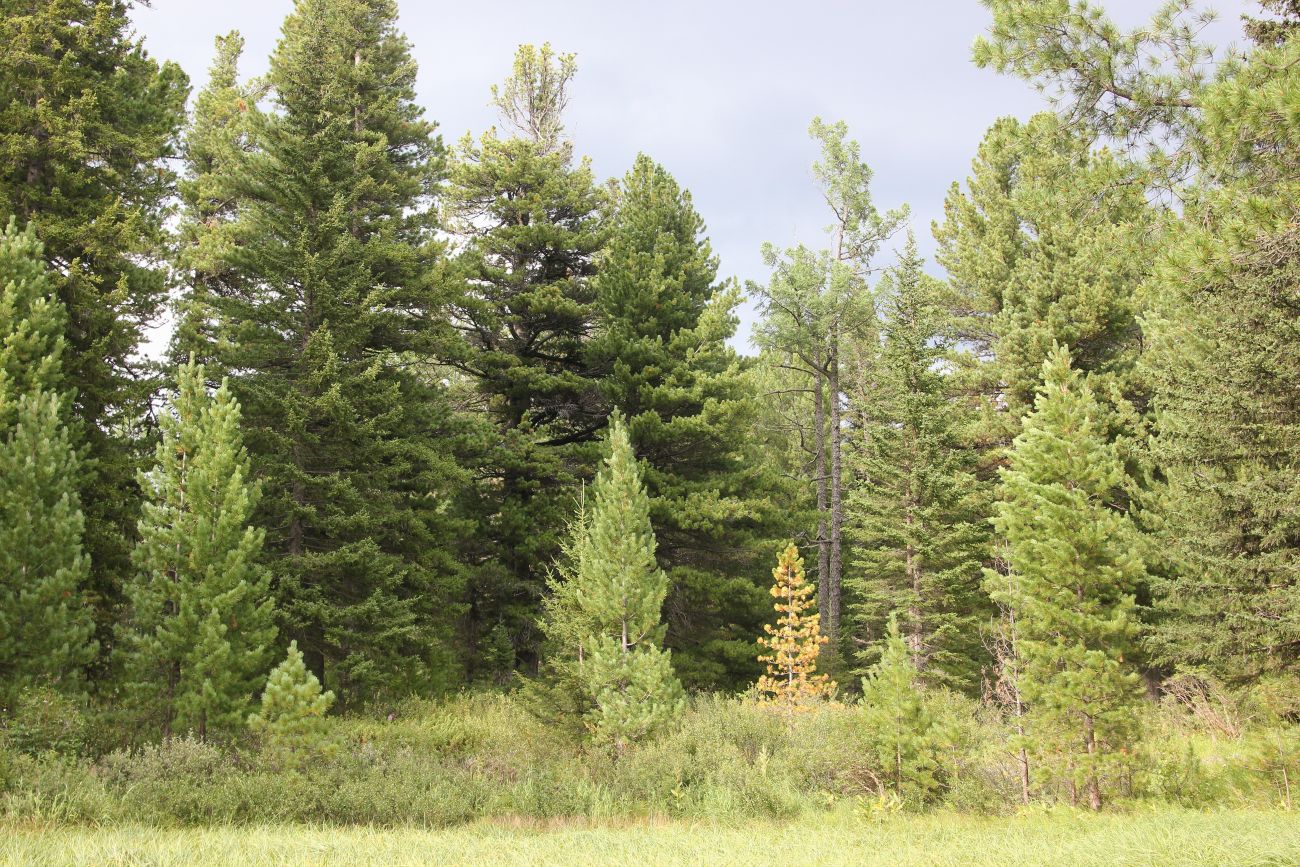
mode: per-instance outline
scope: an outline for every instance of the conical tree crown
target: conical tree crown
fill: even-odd
[[[816,675],[816,662],[822,647],[829,639],[820,633],[819,613],[809,611],[815,604],[815,586],[805,580],[802,560],[795,545],[791,543],[780,555],[773,571],[774,582],[770,592],[775,599],[774,608],[778,614],[777,624],[764,624],[766,634],[757,641],[770,652],[757,657],[767,666],[767,673],[759,678],[755,689],[768,696],[770,700],[788,709],[806,706],[810,701],[831,696],[836,686],[826,674]]]
[[[62,379],[61,360],[66,313],[54,294],[41,258],[43,249],[30,228],[20,233],[12,219],[0,238],[0,705],[7,706],[22,687],[45,682],[74,695],[83,688],[82,667],[94,658],[93,624],[82,594],[91,565],[83,550],[84,520],[76,486],[81,466],[64,425],[72,394],[58,390]]]
[[[248,717],[249,728],[263,739],[265,747],[278,761],[294,766],[313,753],[330,748],[327,714],[334,701],[334,692],[322,690],[319,680],[305,666],[303,656],[294,640],[290,645],[285,659],[271,672],[262,696],[260,710]]]

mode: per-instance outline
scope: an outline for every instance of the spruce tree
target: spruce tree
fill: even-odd
[[[778,615],[776,626],[764,624],[764,634],[757,642],[768,651],[757,658],[766,665],[766,673],[757,680],[755,690],[787,712],[807,708],[810,702],[833,695],[836,685],[826,674],[816,674],[817,660],[822,647],[829,639],[820,632],[820,613],[810,611],[815,587],[805,581],[802,560],[795,545],[791,544],[778,556],[778,564],[773,570],[773,584],[769,593],[776,601],[773,606]]]
[[[593,284],[597,304],[595,332],[586,347],[590,374],[597,377],[605,405],[625,412],[629,436],[642,464],[656,538],[658,562],[669,575],[669,612],[667,644],[674,652],[674,665],[689,686],[716,688],[740,685],[752,679],[752,637],[764,617],[763,589],[752,580],[756,552],[778,518],[773,501],[775,474],[757,454],[747,433],[755,424],[756,402],[752,378],[728,341],[735,335],[738,287],[717,280],[718,265],[690,196],[663,167],[641,154],[619,188],[607,240]]]
[[[878,764],[884,772],[884,782],[897,796],[925,798],[937,788],[937,766],[934,720],[927,706],[914,661],[915,652],[899,628],[896,619],[891,617],[888,623],[879,659],[862,680],[863,725],[866,730]]]
[[[911,238],[901,261],[876,288],[876,303],[881,321],[879,339],[873,333],[861,350],[868,358],[869,376],[849,392],[857,423],[851,439],[848,513],[854,565],[847,583],[853,638],[864,661],[878,656],[887,622],[901,620],[913,663],[926,683],[968,688],[977,685],[984,658],[978,629],[990,609],[980,585],[981,565],[988,555],[987,533],[982,525],[986,502],[974,476],[972,456],[963,439],[969,414],[953,394],[948,360],[955,348],[950,319],[941,306],[943,286],[925,274]]]
[[[553,607],[548,626],[560,658],[552,663],[562,673],[574,674],[586,696],[587,722],[595,741],[612,745],[618,752],[677,717],[685,705],[682,689],[672,669],[669,651],[663,649],[662,609],[669,582],[655,560],[655,536],[650,521],[650,507],[624,421],[616,414],[610,421],[606,460],[593,486],[591,511],[574,526],[578,535],[569,547],[574,562],[567,582],[559,588],[570,608]]]
[[[240,83],[239,66],[245,40],[236,30],[215,39],[216,54],[210,68],[208,83],[196,98],[191,120],[182,144],[185,173],[178,185],[182,203],[178,260],[188,284],[179,304],[177,328],[172,341],[173,354],[181,364],[192,353],[209,356],[217,336],[213,328],[219,328],[219,297],[231,294],[230,288],[246,278],[230,261],[230,246],[239,243],[239,209],[241,198],[241,181],[253,143],[254,120],[258,115],[258,101],[266,95],[264,83]]]
[[[240,408],[226,382],[209,398],[203,366],[192,361],[179,369],[175,395],[160,419],[161,435],[154,467],[139,480],[147,495],[134,559],[139,572],[126,589],[131,611],[121,630],[119,646],[129,690],[143,716],[159,726],[163,737],[191,730],[203,738],[237,733],[265,676],[276,631],[268,571],[258,563],[265,532],[249,524],[261,490],[250,474],[250,463],[240,433]]]
[[[54,290],[67,311],[63,324],[66,345],[62,361],[66,382],[75,393],[66,422],[71,441],[82,456],[76,488],[85,512],[85,542],[92,569],[87,601],[94,606],[100,638],[107,637],[120,583],[129,573],[129,552],[139,501],[133,482],[141,455],[134,442],[154,383],[138,354],[145,326],[156,316],[167,294],[166,269],[159,264],[166,251],[165,219],[173,178],[168,166],[183,119],[188,83],[178,65],[153,61],[133,33],[127,0],[5,0],[0,6],[0,40],[7,48],[0,75],[0,213],[36,227]]]
[[[546,581],[546,565],[557,555],[565,522],[566,491],[589,474],[596,461],[594,445],[608,413],[587,370],[586,345],[594,321],[593,255],[603,246],[605,195],[596,185],[588,160],[574,161],[572,144],[563,136],[563,112],[576,68],[573,57],[525,44],[518,49],[512,75],[492,95],[512,136],[505,137],[494,128],[475,141],[467,135],[456,152],[447,193],[448,225],[464,244],[452,271],[457,290],[453,317],[462,337],[445,348],[445,360],[475,380],[493,429],[478,459],[479,533],[469,557],[475,564],[467,601],[466,643],[474,648],[499,624],[515,636],[520,665],[526,669],[536,665],[537,638],[534,627]]]
[[[464,577],[456,555],[462,530],[458,501],[465,478],[453,455],[461,429],[430,359],[446,337],[445,298],[434,273],[442,252],[429,202],[442,174],[443,148],[414,99],[416,71],[406,39],[397,31],[394,0],[298,0],[283,29],[266,81],[273,110],[249,112],[247,142],[232,171],[217,171],[217,180],[233,179],[237,210],[232,226],[213,219],[215,260],[201,260],[198,278],[220,280],[220,291],[202,294],[214,325],[204,357],[231,374],[230,387],[242,406],[254,472],[265,482],[257,522],[267,528],[266,556],[273,571],[282,632],[298,641],[313,672],[337,691],[342,705],[366,700],[380,692],[437,689],[456,677],[451,637]],[[206,198],[191,191],[191,217],[201,216]],[[217,141],[237,131],[217,128]]]
[[[1157,622],[1148,642],[1155,658],[1166,665],[1204,671],[1233,683],[1249,683],[1264,675],[1300,672],[1300,365],[1296,355],[1300,326],[1295,290],[1300,273],[1300,196],[1296,195],[1295,149],[1300,143],[1300,129],[1290,111],[1300,79],[1294,68],[1300,47],[1293,38],[1280,46],[1260,50],[1237,76],[1209,89],[1204,96],[1206,184],[1188,196],[1187,216],[1172,233],[1158,274],[1155,306],[1144,322],[1150,340],[1146,367],[1157,387],[1154,463],[1167,482],[1151,510],[1160,518],[1159,537],[1170,562],[1156,587]]]
[[[1127,515],[1115,507],[1115,496],[1125,477],[1117,451],[1097,422],[1103,408],[1063,347],[1056,347],[1043,366],[1043,385],[1012,451],[1008,468],[1003,470],[994,526],[1006,542],[1009,576],[989,569],[986,580],[993,597],[1016,613],[1019,688],[1029,708],[1029,739],[1041,765],[1066,780],[1074,797],[1082,785],[1092,809],[1101,808],[1103,781],[1135,736],[1135,706],[1141,695],[1138,676],[1129,664],[1138,630],[1135,590],[1146,576],[1136,531]]]
[[[329,754],[337,748],[330,738],[330,726],[326,716],[334,702],[334,692],[322,690],[319,680],[307,668],[295,641],[291,641],[285,659],[271,671],[261,698],[259,711],[249,715],[247,722],[252,733],[261,739],[264,750],[279,767],[296,768],[316,756]]]
[[[94,657],[93,623],[84,595],[90,566],[83,548],[84,520],[77,491],[79,460],[65,424],[73,395],[66,389],[62,366],[65,345],[66,312],[57,298],[42,256],[42,247],[31,227],[20,233],[13,218],[0,236],[0,707],[10,707],[22,688],[48,685],[74,697],[84,689],[83,669]]]

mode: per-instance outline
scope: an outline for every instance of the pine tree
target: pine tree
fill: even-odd
[[[137,354],[146,324],[156,315],[166,295],[166,270],[158,264],[166,250],[164,223],[173,179],[166,163],[183,122],[188,83],[178,65],[151,60],[133,33],[127,0],[6,0],[0,7],[0,40],[7,50],[0,74],[0,213],[36,227],[53,289],[65,308],[63,374],[74,395],[65,424],[81,458],[76,489],[85,513],[85,544],[92,568],[86,599],[94,608],[100,638],[107,638],[120,583],[129,573],[129,548],[139,505],[133,482],[140,457],[133,440],[145,412],[153,383]]]
[[[193,114],[181,148],[186,172],[178,186],[183,207],[180,228],[181,251],[178,259],[188,278],[188,288],[180,303],[177,330],[173,337],[173,353],[181,364],[190,353],[209,354],[217,335],[212,331],[219,323],[220,296],[232,294],[227,288],[246,277],[230,262],[231,246],[239,243],[240,182],[253,146],[254,119],[258,116],[258,101],[266,95],[262,83],[240,84],[238,69],[245,41],[236,30],[215,39],[216,55],[210,68],[207,86],[196,96]]]
[[[569,606],[552,605],[547,625],[559,658],[551,663],[561,676],[579,684],[588,707],[587,723],[596,741],[610,744],[619,752],[678,716],[685,705],[682,690],[672,669],[669,651],[663,649],[662,609],[669,582],[655,560],[655,538],[649,515],[650,508],[624,421],[617,414],[610,419],[606,460],[594,484],[591,512],[574,525],[576,536],[569,546],[573,569],[559,589]]]
[[[914,242],[910,239],[901,262],[884,277],[876,291],[881,327],[879,340],[872,334],[860,351],[869,356],[870,377],[849,391],[851,406],[861,407],[851,442],[848,516],[854,559],[847,588],[854,635],[864,661],[878,655],[887,622],[900,618],[914,665],[927,683],[969,688],[977,684],[984,656],[979,641],[979,626],[990,608],[980,586],[981,565],[988,555],[987,534],[981,526],[985,504],[963,436],[968,413],[952,395],[948,361],[954,348],[950,321],[941,307],[942,285],[925,275]]]
[[[158,724],[164,737],[190,730],[204,738],[238,732],[264,679],[276,631],[268,572],[258,563],[265,533],[249,523],[261,491],[250,475],[250,463],[240,433],[240,408],[226,382],[209,398],[203,366],[191,361],[179,369],[175,394],[160,420],[161,436],[153,469],[141,476],[141,486],[148,494],[134,557],[139,573],[126,589],[131,613],[121,629],[119,645],[129,686],[141,713]]]
[[[829,639],[820,632],[820,614],[807,611],[813,604],[809,597],[815,593],[815,587],[805,581],[802,560],[795,545],[791,544],[779,555],[777,567],[773,569],[774,582],[769,594],[778,601],[773,606],[778,614],[777,625],[764,624],[765,636],[758,637],[759,644],[771,652],[758,656],[759,661],[766,664],[766,673],[758,679],[755,689],[787,712],[805,708],[810,702],[833,695],[836,685],[826,674],[816,675],[817,659],[823,646]]]
[[[945,202],[946,222],[934,228],[940,249],[938,260],[950,277],[947,307],[954,314],[957,336],[967,348],[960,387],[984,398],[986,422],[977,437],[981,447],[995,449],[1006,446],[1019,430],[1019,421],[1032,406],[1043,362],[1056,343],[1072,347],[1078,369],[1088,372],[1096,394],[1114,407],[1115,420],[1107,423],[1117,435],[1130,422],[1125,402],[1143,408],[1149,396],[1135,370],[1140,344],[1138,287],[1151,270],[1155,218],[1136,168],[1106,151],[1093,152],[1052,114],[1039,114],[1024,125],[1012,119],[999,120],[985,136],[964,193],[955,183]]]
[[[83,548],[84,520],[77,491],[79,461],[65,424],[72,397],[64,384],[62,367],[66,313],[57,298],[42,258],[42,247],[31,227],[21,233],[12,218],[0,238],[0,707],[10,707],[22,688],[49,685],[73,697],[84,689],[83,668],[96,656],[93,625],[84,595],[90,564]]]
[[[1295,194],[1297,173],[1293,155],[1300,133],[1290,112],[1300,80],[1294,66],[1300,47],[1293,38],[1279,47],[1260,50],[1237,76],[1211,88],[1205,95],[1205,177],[1218,180],[1189,194],[1186,217],[1171,235],[1158,275],[1155,306],[1144,323],[1150,339],[1145,365],[1156,385],[1157,426],[1152,458],[1168,483],[1151,509],[1160,517],[1159,538],[1170,562],[1156,588],[1158,620],[1148,645],[1156,659],[1169,666],[1198,669],[1235,683],[1249,683],[1263,675],[1300,671],[1300,400],[1300,365],[1294,350],[1300,334],[1295,292],[1300,266],[1299,197]]]
[[[518,49],[511,78],[493,91],[494,101],[514,135],[506,138],[493,129],[476,141],[467,136],[459,145],[447,194],[449,226],[464,242],[453,272],[458,291],[454,318],[463,338],[445,349],[446,362],[474,378],[495,429],[480,458],[477,514],[482,532],[470,557],[477,564],[469,591],[466,641],[472,648],[499,623],[515,637],[521,666],[526,669],[536,664],[535,623],[546,580],[545,565],[555,558],[565,523],[564,492],[589,473],[596,460],[594,444],[608,413],[587,370],[586,343],[594,322],[593,256],[604,243],[603,212],[606,197],[595,183],[588,160],[574,162],[572,145],[563,136],[563,112],[576,68],[573,57],[525,44]]]
[[[1132,654],[1138,627],[1134,592],[1146,575],[1134,528],[1128,516],[1114,507],[1114,496],[1124,480],[1124,470],[1116,450],[1096,423],[1102,408],[1065,349],[1056,347],[1043,365],[1043,385],[1012,451],[1009,469],[1003,470],[994,526],[1006,542],[1010,571],[1009,577],[989,569],[986,580],[995,599],[1015,611],[1020,689],[1029,707],[1029,741],[1042,762],[1064,762],[1065,768],[1047,766],[1065,777],[1074,795],[1082,784],[1093,810],[1101,807],[1103,780],[1135,736],[1135,705],[1141,694],[1137,676],[1125,660]]]
[[[196,249],[221,255],[199,263],[199,280],[220,279],[220,291],[204,295],[212,326],[211,345],[199,354],[231,375],[230,388],[242,406],[254,470],[265,486],[257,521],[265,528],[283,633],[298,641],[312,670],[348,704],[367,700],[381,691],[436,690],[458,676],[450,640],[462,591],[460,496],[466,479],[454,456],[462,430],[430,359],[446,338],[445,295],[434,274],[442,252],[429,202],[442,173],[443,147],[414,100],[416,70],[405,38],[397,31],[394,0],[298,0],[285,25],[267,77],[274,110],[249,112],[247,141],[231,172],[218,167],[212,181],[236,180],[234,224],[213,220],[213,240],[195,239]],[[229,75],[212,96],[211,119],[217,144],[242,131],[217,125],[218,96],[229,90]],[[207,198],[191,189],[191,220],[202,216]],[[198,163],[192,181],[200,187],[205,177]]]
[[[334,692],[322,690],[319,680],[307,668],[295,641],[291,641],[285,660],[271,671],[261,698],[260,711],[248,716],[248,728],[262,740],[264,750],[281,767],[296,768],[313,757],[332,753],[336,747],[330,737],[330,725],[326,716],[334,702]]]
[[[885,782],[896,795],[925,798],[937,788],[936,772],[938,767],[934,738],[935,723],[925,701],[914,660],[914,651],[900,631],[896,619],[891,617],[887,626],[880,658],[862,680],[863,725],[867,732],[880,767],[884,770]]]
[[[764,618],[763,590],[751,579],[756,552],[778,518],[774,505],[775,475],[756,453],[747,434],[756,421],[753,380],[728,342],[735,335],[738,289],[732,282],[717,282],[718,263],[690,197],[663,167],[642,154],[623,180],[594,283],[597,328],[587,345],[588,366],[598,381],[605,405],[625,412],[629,436],[642,461],[660,563],[670,578],[668,610],[681,613],[669,619],[666,643],[674,652],[674,665],[688,685],[704,688],[736,687],[753,680],[752,635]]]

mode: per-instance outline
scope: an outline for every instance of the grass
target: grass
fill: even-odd
[[[1245,810],[1205,812],[1172,809],[1096,816],[1063,809],[1005,818],[937,814],[926,816],[891,815],[876,821],[845,813],[827,814],[815,820],[721,825],[677,822],[596,824],[481,821],[448,829],[282,826],[163,829],[137,826],[99,827],[19,825],[0,826],[0,864],[157,865],[208,863],[231,865],[424,864],[652,864],[1125,865],[1207,864],[1260,865],[1300,864],[1300,818],[1287,813]]]

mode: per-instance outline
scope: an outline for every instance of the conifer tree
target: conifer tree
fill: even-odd
[[[805,580],[802,560],[795,545],[791,544],[778,556],[778,565],[772,571],[774,582],[769,594],[775,599],[774,608],[778,614],[776,625],[764,624],[765,635],[758,638],[759,644],[770,652],[758,656],[759,661],[766,664],[766,674],[760,677],[755,688],[769,700],[788,712],[806,707],[810,702],[833,695],[836,685],[827,674],[816,674],[817,661],[821,648],[829,639],[820,633],[820,613],[808,611],[814,604],[810,598],[816,589]]]
[[[262,739],[263,749],[282,767],[296,768],[315,755],[328,755],[337,747],[330,739],[329,721],[326,716],[334,702],[334,692],[322,690],[319,680],[307,668],[295,641],[291,641],[285,659],[271,671],[261,698],[260,710],[248,716],[249,730]]]
[[[1300,671],[1300,367],[1295,350],[1300,334],[1295,288],[1300,270],[1299,200],[1294,152],[1300,141],[1300,129],[1290,112],[1300,80],[1295,67],[1300,47],[1294,39],[1259,51],[1237,76],[1209,89],[1204,95],[1205,177],[1218,180],[1188,195],[1186,219],[1172,232],[1158,273],[1156,303],[1144,323],[1150,342],[1145,365],[1156,385],[1155,466],[1168,482],[1151,509],[1160,517],[1159,538],[1171,564],[1156,586],[1157,622],[1148,647],[1165,665],[1201,670],[1236,684],[1249,683],[1264,675]]]
[[[221,254],[199,262],[200,279],[220,279],[220,291],[204,295],[212,325],[209,348],[199,354],[231,375],[230,388],[241,404],[254,471],[265,483],[257,521],[268,530],[267,545],[283,632],[298,641],[311,668],[347,705],[381,692],[437,689],[456,675],[450,639],[463,586],[457,552],[462,529],[458,501],[465,478],[453,455],[461,429],[430,360],[446,337],[445,298],[434,271],[442,252],[429,202],[442,173],[443,148],[414,99],[416,70],[405,38],[397,30],[394,0],[297,0],[266,76],[274,110],[249,112],[246,144],[230,172],[217,165],[213,181],[233,180],[237,212],[232,225],[213,219],[214,240],[194,239],[194,249]],[[228,74],[212,95],[210,127],[218,145],[242,131],[219,125],[217,100],[231,97]],[[196,163],[190,215],[203,215],[202,165]]]
[[[733,282],[717,282],[718,265],[690,196],[663,167],[642,154],[623,180],[594,282],[597,327],[586,348],[591,375],[597,377],[605,404],[626,413],[628,433],[642,464],[657,543],[657,559],[670,578],[668,610],[681,613],[668,621],[667,645],[674,650],[674,666],[689,685],[714,688],[739,685],[752,680],[752,635],[764,618],[763,590],[752,579],[755,552],[777,518],[771,497],[777,483],[766,462],[758,458],[747,433],[755,423],[753,380],[728,342],[734,336],[739,295]]]
[[[888,623],[879,660],[862,680],[863,727],[868,731],[877,761],[885,773],[885,783],[899,796],[925,797],[937,787],[934,733],[935,723],[927,706],[914,662],[915,654],[899,629],[896,619],[891,617]]]
[[[268,571],[258,563],[265,532],[249,524],[261,490],[250,476],[250,463],[240,433],[240,408],[226,382],[209,398],[203,366],[191,361],[179,369],[175,395],[160,420],[161,436],[153,469],[142,474],[141,485],[148,495],[139,529],[140,539],[134,557],[139,573],[126,588],[131,612],[121,631],[120,647],[130,690],[143,714],[160,726],[163,737],[191,730],[203,738],[238,732],[265,675],[276,631]]]
[[[66,313],[58,300],[42,258],[42,247],[31,227],[20,233],[13,218],[0,236],[0,706],[9,707],[23,687],[50,686],[75,697],[84,688],[83,668],[94,658],[93,622],[83,596],[90,566],[83,547],[84,520],[77,491],[79,460],[65,425],[72,395],[66,388],[62,367]]]
[[[901,262],[884,277],[876,291],[882,334],[870,336],[861,352],[869,355],[870,377],[849,392],[851,404],[862,406],[850,454],[851,479],[848,515],[854,558],[847,589],[855,639],[865,660],[879,655],[886,625],[893,617],[901,620],[913,664],[927,683],[969,688],[977,684],[983,655],[978,630],[990,607],[980,587],[981,564],[988,556],[987,534],[981,526],[985,504],[963,436],[968,413],[951,395],[952,382],[947,370],[953,344],[950,321],[941,306],[943,286],[925,274],[911,237]]]
[[[476,141],[467,136],[458,147],[447,193],[448,226],[464,243],[452,272],[457,291],[453,317],[462,337],[445,348],[445,360],[474,379],[494,428],[478,460],[477,474],[488,481],[478,488],[480,533],[470,557],[476,565],[469,591],[465,642],[474,647],[499,623],[515,636],[521,667],[529,668],[536,664],[535,623],[546,580],[545,567],[557,554],[565,522],[566,491],[589,474],[596,461],[594,444],[608,413],[587,370],[586,343],[594,323],[593,255],[603,246],[605,195],[596,185],[588,160],[574,161],[572,144],[563,136],[563,114],[576,66],[572,55],[556,55],[549,46],[523,45],[516,54],[512,75],[492,95],[512,136],[505,137],[494,128]]]
[[[758,332],[760,344],[809,379],[813,402],[811,439],[813,455],[812,480],[816,490],[819,604],[829,635],[839,635],[842,597],[844,502],[842,392],[842,344],[858,335],[870,319],[871,308],[865,281],[880,246],[900,228],[908,213],[907,206],[881,214],[869,194],[872,171],[861,159],[858,143],[847,139],[847,127],[843,122],[828,124],[815,117],[808,133],[821,144],[820,159],[813,164],[813,172],[834,221],[827,228],[830,247],[816,252],[802,245],[780,253],[770,244],[764,246],[764,260],[775,271],[768,287],[755,287],[765,316]]]
[[[594,738],[620,751],[679,715],[685,703],[682,689],[672,669],[669,651],[663,649],[662,607],[667,591],[667,578],[655,560],[655,536],[650,522],[649,505],[624,421],[617,414],[610,419],[607,459],[594,484],[591,511],[575,525],[575,533],[583,534],[571,543],[572,571],[561,591],[571,607],[567,612],[556,606],[547,622],[561,657],[555,665],[562,672],[576,673],[588,705],[587,722]]]
[[[1105,151],[1090,153],[1085,143],[1052,114],[1038,114],[1025,124],[1002,118],[986,133],[965,191],[954,184],[945,202],[945,222],[934,227],[940,250],[938,260],[949,275],[948,309],[954,314],[956,336],[969,350],[957,358],[965,367],[958,381],[962,389],[983,397],[986,420],[977,434],[978,444],[989,450],[1005,447],[1019,430],[1019,422],[1032,406],[1043,361],[1056,343],[1071,346],[1077,368],[1087,372],[1098,396],[1116,409],[1110,427],[1116,435],[1128,425],[1126,401],[1142,408],[1149,395],[1134,371],[1140,345],[1138,284],[1150,273],[1156,220],[1134,166]]]
[[[81,456],[76,488],[85,516],[85,544],[92,572],[85,599],[94,607],[99,638],[107,638],[120,583],[130,573],[129,552],[139,502],[133,483],[141,455],[132,440],[144,417],[153,382],[137,354],[145,328],[166,298],[166,270],[159,266],[167,243],[163,224],[174,178],[167,165],[183,120],[188,81],[178,65],[153,61],[134,34],[127,0],[6,0],[0,7],[0,40],[7,48],[0,70],[0,112],[0,213],[36,227],[53,289],[65,308],[62,368],[73,397],[65,422],[70,440]]]
[[[1064,348],[1056,347],[1043,366],[1043,385],[1012,451],[1009,467],[1004,471],[993,525],[1006,542],[1010,576],[988,570],[988,585],[996,600],[1016,612],[1019,687],[1029,707],[1029,735],[1032,749],[1047,768],[1063,776],[1074,796],[1082,785],[1093,810],[1101,807],[1103,781],[1135,734],[1135,705],[1141,694],[1137,676],[1128,663],[1138,630],[1134,592],[1146,575],[1134,528],[1127,515],[1114,507],[1114,496],[1125,476],[1116,450],[1098,424],[1101,406]]]
[[[215,39],[216,56],[211,64],[207,86],[196,97],[192,117],[181,148],[186,173],[178,185],[182,206],[180,263],[189,281],[181,300],[177,328],[173,338],[173,353],[181,364],[190,354],[211,355],[219,320],[219,297],[230,294],[226,287],[248,278],[230,262],[231,245],[239,243],[238,222],[242,177],[254,145],[253,135],[259,100],[266,95],[263,83],[244,84],[239,81],[239,64],[245,41],[236,30]]]

